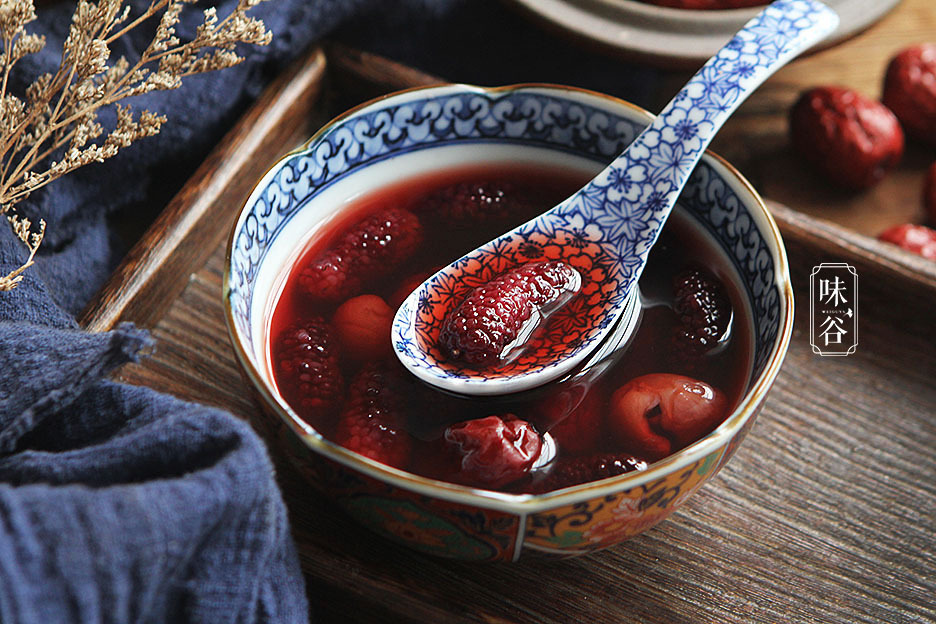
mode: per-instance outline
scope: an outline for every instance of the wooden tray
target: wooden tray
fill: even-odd
[[[790,353],[757,424],[728,466],[673,517],[642,536],[592,556],[559,562],[484,566],[430,558],[405,549],[361,529],[320,496],[271,448],[292,523],[316,621],[513,622],[915,622],[934,618],[936,503],[936,359],[932,338],[936,285],[932,266],[855,233],[776,205],[774,209],[788,246],[799,309]],[[100,331],[126,320],[151,328],[158,347],[149,359],[121,369],[118,378],[224,408],[264,428],[237,367],[224,324],[220,299],[224,246],[230,228],[254,181],[285,151],[302,140],[332,114],[377,93],[431,81],[431,77],[377,58],[338,47],[311,53],[281,78],[223,141],[138,244],[82,319],[85,327]],[[808,343],[807,278],[813,265],[829,260],[855,264],[860,278],[860,343],[856,354],[845,359],[813,356]]]

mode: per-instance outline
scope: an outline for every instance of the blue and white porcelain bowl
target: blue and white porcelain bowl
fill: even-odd
[[[782,363],[791,336],[793,303],[785,252],[776,226],[756,192],[726,161],[707,153],[684,192],[676,216],[707,238],[723,263],[732,266],[752,332],[748,387],[731,415],[710,435],[641,471],[543,494],[510,494],[481,490],[429,479],[381,464],[330,442],[300,418],[277,392],[270,366],[269,332],[272,310],[287,273],[312,235],[355,197],[407,178],[473,164],[543,164],[595,174],[620,152],[651,119],[651,114],[616,98],[569,87],[542,85],[522,85],[488,89],[462,85],[445,85],[401,92],[369,102],[331,121],[299,149],[285,156],[257,184],[236,222],[228,247],[223,296],[229,330],[235,352],[278,436],[277,452],[288,454],[308,479],[364,525],[422,551],[472,560],[514,560],[532,555],[567,556],[591,552],[641,533],[673,512],[727,461],[750,428]]]

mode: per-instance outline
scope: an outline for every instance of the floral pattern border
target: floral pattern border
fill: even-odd
[[[452,92],[443,88],[441,94],[428,90],[424,98],[398,104],[383,101],[335,124],[304,150],[281,161],[253,196],[234,238],[229,274],[229,293],[232,316],[239,332],[251,339],[250,306],[253,284],[264,256],[279,233],[290,226],[292,217],[331,183],[373,163],[437,145],[474,142],[513,142],[562,150],[603,162],[610,160],[643,128],[643,123],[617,111],[610,100],[600,107],[560,90],[521,88],[500,92]],[[762,371],[779,331],[781,293],[774,282],[777,271],[770,248],[734,187],[708,162],[703,161],[695,170],[679,202],[713,234],[739,272],[754,304],[755,352],[754,378]]]

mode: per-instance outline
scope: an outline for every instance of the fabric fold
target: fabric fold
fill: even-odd
[[[64,409],[87,388],[115,368],[135,358],[141,349],[153,343],[147,334],[125,324],[113,332],[93,334],[75,330],[43,328],[30,323],[0,322],[0,362],[7,363],[3,384],[0,388],[0,456],[11,453],[21,437],[31,431],[49,415]]]
[[[247,424],[214,409],[169,398],[147,389],[102,381],[92,385],[23,440],[27,447],[0,459],[0,578],[15,581],[0,583],[0,618],[5,622],[305,622],[307,606],[284,507],[277,489],[269,487],[274,472],[263,446]],[[68,430],[71,444],[62,445],[61,430]],[[106,414],[105,423],[95,421],[95,414]]]

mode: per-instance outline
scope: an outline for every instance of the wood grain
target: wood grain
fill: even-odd
[[[856,232],[873,237],[892,225],[905,222],[923,222],[922,186],[926,169],[936,158],[936,151],[908,136],[904,158],[897,168],[879,184],[868,191],[855,193],[832,186],[816,172],[803,165],[799,156],[789,147],[787,111],[803,91],[819,85],[840,85],[854,89],[873,99],[880,98],[887,63],[899,50],[914,43],[936,40],[936,7],[931,0],[904,0],[901,4],[881,21],[846,43],[797,60],[781,70],[745,102],[715,140],[712,148],[736,165],[763,195],[808,215],[832,221]],[[671,76],[669,88],[679,87],[681,76]]]
[[[93,331],[104,331],[119,321],[132,321],[141,326],[150,326],[157,321],[185,284],[179,277],[188,275],[201,266],[227,235],[246,197],[262,174],[271,166],[277,157],[308,136],[310,120],[308,114],[318,97],[325,68],[325,56],[321,50],[315,50],[284,73],[248,111],[233,131],[227,134],[138,242],[131,249],[101,291],[89,304],[80,317],[81,326]]]
[[[731,463],[670,519],[634,540],[588,557],[557,562],[483,566],[430,558],[410,551],[361,529],[317,493],[271,447],[317,622],[605,622],[690,623],[935,622],[936,546],[936,361],[932,337],[936,287],[933,265],[864,236],[861,229],[821,220],[777,203],[771,205],[786,240],[798,308],[791,350],[757,423]],[[228,341],[220,302],[223,249],[220,238],[204,257],[181,261],[184,269],[162,270],[182,246],[166,244],[152,256],[153,271],[165,280],[166,305],[146,315],[158,348],[149,359],[120,370],[121,381],[143,384],[189,399],[222,407],[266,430],[258,407],[250,400]],[[812,354],[808,341],[808,277],[812,266],[829,260],[855,264],[860,277],[859,349],[849,358],[823,358]],[[298,95],[316,101],[319,119],[381,92],[434,80],[407,68],[342,48],[328,48],[329,76],[320,95],[319,80],[309,80]],[[773,133],[782,125],[775,99],[750,109],[736,136],[746,144],[736,149],[756,154],[760,132]],[[124,295],[124,304],[98,302],[95,327],[139,316],[139,305],[157,291],[145,283]],[[930,0],[906,0],[889,19],[891,28],[936,16]],[[879,50],[885,37],[874,29],[840,48]],[[191,182],[209,189],[201,201],[211,203],[212,178],[230,174],[210,167]],[[138,272],[130,265],[122,278],[114,277],[117,291]],[[163,230],[198,231],[167,218]],[[826,67],[819,55],[807,60],[816,73]],[[832,68],[847,50],[832,49]],[[281,130],[301,118],[284,115]],[[260,148],[257,159],[276,157]]]
[[[289,464],[278,462],[278,471],[318,621],[511,622],[628,621],[655,622],[925,622],[935,618],[936,564],[931,557],[936,529],[936,418],[936,355],[929,340],[936,304],[932,295],[913,296],[914,280],[865,265],[860,257],[844,253],[835,258],[857,264],[861,281],[860,349],[848,359],[813,356],[808,341],[808,307],[800,305],[791,350],[761,416],[735,458],[674,517],[640,538],[586,558],[553,563],[480,566],[429,558],[407,550],[360,529],[304,482]],[[258,408],[248,399],[226,335],[219,297],[224,258],[219,248],[152,330],[159,349],[145,363],[122,368],[120,379],[228,409],[266,430]],[[817,249],[788,235],[796,298],[808,302],[808,277]]]

